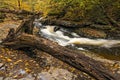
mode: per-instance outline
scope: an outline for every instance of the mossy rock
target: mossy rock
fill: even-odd
[[[106,36],[107,36],[105,32],[99,30],[88,28],[81,28],[76,30],[75,31],[75,32],[82,36],[92,38],[106,38]]]

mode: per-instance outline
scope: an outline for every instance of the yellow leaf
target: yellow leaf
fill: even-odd
[[[8,59],[7,57],[7,61],[10,62],[13,60],[9,58]]]
[[[31,71],[30,69],[26,68],[25,67],[25,71],[28,73],[32,72]]]

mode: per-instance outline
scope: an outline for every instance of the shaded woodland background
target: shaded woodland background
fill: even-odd
[[[75,21],[79,22],[80,21],[92,21],[96,23],[101,23],[106,24],[108,23],[105,17],[106,17],[106,14],[113,18],[114,20],[119,21],[120,21],[120,7],[119,3],[120,5],[120,0],[103,0],[105,1],[101,0],[0,0],[0,8],[5,8],[15,10],[25,10],[33,12],[42,12],[44,17],[51,16],[53,18],[60,18],[66,20]],[[2,13],[0,13],[0,14],[2,17]]]

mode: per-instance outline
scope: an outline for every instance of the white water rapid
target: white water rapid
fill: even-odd
[[[78,44],[83,45],[91,45],[101,47],[109,48],[120,45],[120,40],[113,40],[99,39],[93,39],[85,38],[81,37],[75,33],[71,32],[68,34],[70,34],[74,37],[70,37],[63,34],[65,33],[61,30],[59,30],[55,32],[54,31],[55,26],[51,26],[47,25],[48,26],[43,26],[45,27],[40,29],[40,34],[45,37],[50,39],[51,40],[55,41],[56,42],[60,45],[64,46],[71,45],[76,45],[74,44],[80,45]],[[41,24],[40,25],[41,27]]]

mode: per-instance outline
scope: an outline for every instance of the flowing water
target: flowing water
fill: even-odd
[[[40,34],[44,37],[49,39],[50,40],[57,42],[59,45],[64,46],[69,46],[77,50],[84,50],[84,51],[88,50],[96,53],[97,54],[98,54],[106,58],[114,60],[120,60],[119,58],[120,56],[120,52],[119,48],[120,44],[120,40],[115,40],[99,39],[92,39],[79,36],[77,33],[71,32],[69,30],[62,28],[57,31],[54,31],[54,28],[57,26],[51,26],[49,25],[43,26],[40,24],[41,25],[37,28],[41,28],[40,29],[39,35]],[[37,25],[39,25],[38,23]]]

